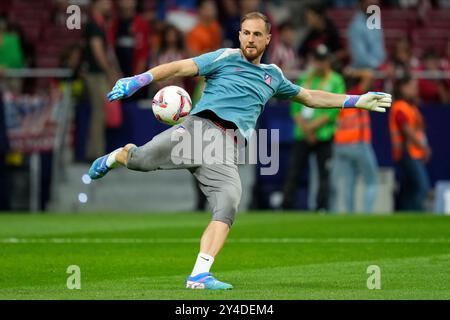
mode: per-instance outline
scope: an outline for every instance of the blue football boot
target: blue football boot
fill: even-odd
[[[206,273],[201,273],[193,277],[188,277],[186,281],[186,288],[191,289],[198,289],[219,290],[224,290],[231,289],[234,287],[230,284],[228,284],[220,281],[213,277],[211,273],[205,272]]]
[[[106,165],[106,161],[109,155],[110,154],[103,156],[96,159],[91,166],[88,172],[89,177],[93,180],[102,178],[104,176],[112,169]]]

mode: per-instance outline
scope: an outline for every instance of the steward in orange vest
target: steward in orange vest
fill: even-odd
[[[337,128],[335,133],[334,142],[337,144],[351,144],[363,142],[371,144],[371,132],[369,111],[355,108],[353,109],[348,109],[342,109],[339,114],[337,121]],[[358,80],[358,83],[348,90],[348,93],[357,95],[365,92],[369,90],[374,76],[372,71],[364,69],[356,70],[347,69],[345,74],[348,80]]]
[[[363,142],[366,143],[371,143],[371,133],[369,112],[367,110],[355,109],[347,109],[341,110],[337,120],[337,128],[335,134],[334,142],[337,144],[351,144]]]
[[[351,213],[356,211],[355,205],[356,183],[358,176],[364,185],[362,198],[363,198],[362,208],[357,209],[365,213],[369,213],[373,212],[378,190],[378,166],[375,154],[371,144],[371,136],[370,119],[368,111],[356,109],[344,109],[339,112],[334,140],[334,146],[331,177],[330,210],[337,212],[342,212]],[[364,69],[359,70],[347,69],[345,73],[347,82],[351,88],[348,93],[358,95],[370,90],[374,76],[372,71]]]
[[[391,137],[393,157],[399,170],[400,186],[397,202],[397,209],[408,211],[423,211],[425,202],[430,188],[430,183],[424,163],[429,159],[431,152],[425,133],[425,126],[423,118],[419,110],[414,102],[418,99],[417,80],[407,76],[397,80],[395,94],[397,100],[393,102],[389,117],[389,124]]]
[[[389,125],[391,138],[393,159],[397,162],[401,159],[405,147],[411,159],[420,160],[427,158],[427,140],[425,135],[425,131],[423,118],[416,106],[404,100],[398,100],[393,103],[389,117]],[[401,127],[406,124],[411,130],[414,138],[407,138],[403,130]]]

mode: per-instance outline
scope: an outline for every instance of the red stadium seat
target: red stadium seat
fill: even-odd
[[[60,43],[64,43],[75,42],[80,40],[82,36],[81,30],[70,30],[65,27],[67,26],[60,25],[46,24],[43,28],[43,32],[42,37],[44,41],[49,42]]]
[[[338,29],[346,29],[348,26],[355,12],[354,10],[350,9],[332,9],[328,10],[327,16],[331,19]]]
[[[38,55],[47,56],[55,56],[59,54],[61,52],[62,48],[58,44],[51,42],[41,42],[43,43],[39,43],[36,47],[36,52]]]
[[[50,8],[52,7],[52,0],[41,0],[37,1],[21,0],[11,0],[13,1],[9,1],[12,9],[21,10],[25,10],[29,9],[46,11]]]
[[[39,68],[57,68],[59,65],[59,57],[45,56],[38,56],[36,60],[36,66]]]
[[[7,1],[0,1],[0,13],[5,14],[9,11],[11,3]]]
[[[450,18],[450,9],[434,9],[428,11],[427,14],[428,21],[435,20],[449,20]]]
[[[412,41],[414,50],[418,55],[425,49],[429,47],[433,47],[439,51],[439,52],[443,54],[448,41],[450,40],[450,36],[447,29],[429,28],[418,28],[413,31],[412,36]]]
[[[407,9],[387,8],[382,8],[381,13],[382,20],[383,19],[387,19],[391,20],[395,19],[400,20],[413,21],[416,19],[417,13],[414,9]]]
[[[427,13],[427,17],[424,21],[425,26],[428,28],[435,28],[450,29],[450,10],[448,9],[440,9],[438,10],[431,10]]]
[[[408,31],[407,31],[403,29],[387,29],[383,31],[384,37],[385,45],[387,52],[391,53],[394,45],[399,39],[408,38]]]
[[[38,42],[40,39],[41,35],[41,31],[40,24],[35,25],[35,24],[28,25],[26,24],[21,25],[21,26],[24,36],[26,39],[27,40],[34,44]]]
[[[400,19],[382,18],[382,28],[385,29],[400,29],[407,30],[411,25],[411,21],[407,20]]]
[[[48,21],[50,17],[50,12],[46,11],[37,11],[32,8],[28,8],[24,10],[15,9],[10,10],[8,14],[8,18],[12,21],[16,22],[22,20],[33,20],[44,21]]]

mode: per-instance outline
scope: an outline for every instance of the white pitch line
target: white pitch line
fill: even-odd
[[[450,238],[363,238],[245,238],[233,239],[227,239],[227,243],[238,243],[263,244],[267,243],[276,244],[314,243],[355,244],[393,244],[446,243],[450,243]],[[0,244],[89,244],[172,244],[195,243],[199,242],[199,238],[0,238]]]

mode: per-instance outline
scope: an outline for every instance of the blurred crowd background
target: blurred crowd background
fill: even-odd
[[[450,193],[446,192],[450,178],[450,148],[447,141],[450,133],[450,0],[330,0],[326,1],[256,0],[90,0],[13,0],[0,2],[0,140],[1,210],[45,210],[62,195],[62,183],[70,184],[68,168],[77,163],[84,169],[95,158],[129,142],[142,144],[167,127],[155,121],[151,112],[151,97],[162,87],[169,84],[182,86],[190,93],[194,103],[201,97],[203,79],[176,79],[148,86],[126,101],[107,104],[104,97],[117,79],[143,72],[156,65],[197,55],[224,47],[239,47],[240,16],[252,11],[262,11],[272,22],[272,39],[262,63],[276,63],[288,78],[304,87],[342,93],[361,94],[368,91],[385,91],[395,95],[392,111],[382,115],[360,111],[314,110],[298,104],[275,100],[270,102],[258,123],[259,128],[280,129],[280,170],[276,176],[260,176],[257,169],[249,169],[252,177],[247,189],[248,199],[245,209],[296,209],[337,212],[412,211],[450,211]],[[193,209],[203,210],[208,207],[192,180],[188,186],[193,191]],[[67,10],[71,4],[80,7],[81,29],[69,29],[68,24],[76,11]],[[369,29],[367,20],[377,16],[377,11],[366,12],[371,4],[380,7],[381,28]],[[81,203],[88,201],[85,193],[76,199]]]

